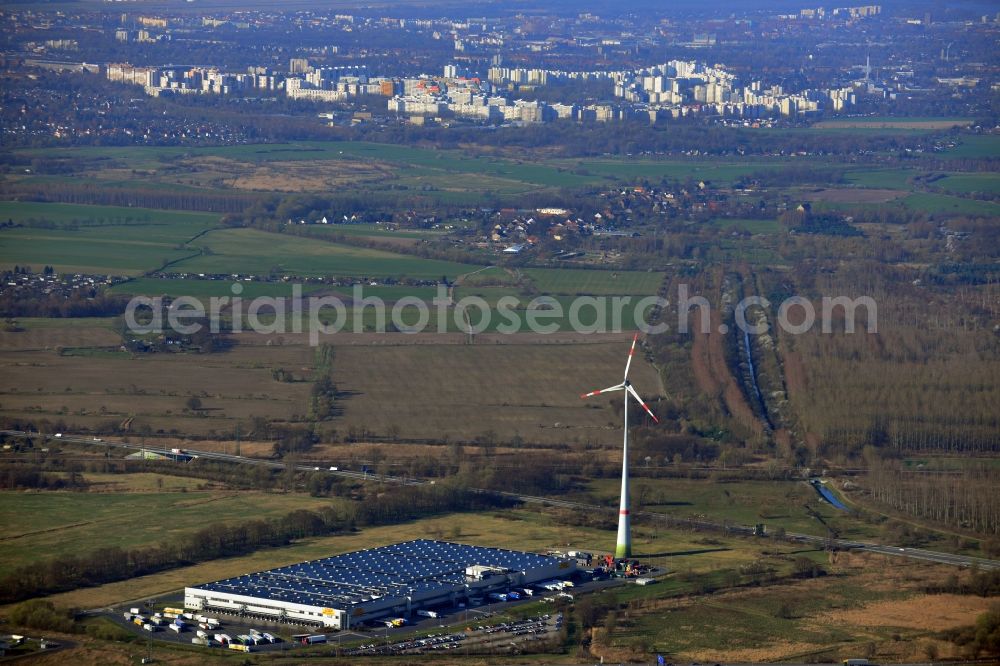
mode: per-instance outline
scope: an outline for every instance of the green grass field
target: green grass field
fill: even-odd
[[[852,211],[863,210],[869,211],[909,209],[915,211],[920,211],[933,215],[958,215],[992,217],[1000,216],[1000,204],[992,202],[944,194],[924,192],[913,192],[903,197],[886,202],[815,201],[812,208],[816,212],[842,212],[848,214]]]
[[[317,276],[364,276],[380,278],[390,276],[429,279],[447,276],[451,278],[476,268],[468,265],[409,256],[385,251],[326,243],[299,237],[265,232],[252,229],[224,229],[206,234],[193,243],[193,247],[206,248],[211,252],[177,263],[173,270],[196,273],[266,274],[274,270],[286,275]]]
[[[0,220],[18,223],[49,222],[59,225],[112,225],[116,231],[128,226],[126,233],[130,232],[132,225],[147,227],[146,231],[155,233],[157,229],[166,228],[187,232],[192,229],[198,230],[210,228],[218,223],[220,216],[213,213],[170,211],[142,208],[72,204],[7,201],[0,201]],[[171,234],[171,237],[183,238],[182,234]]]
[[[109,290],[113,293],[135,295],[154,296],[167,295],[176,297],[183,296],[192,296],[198,298],[233,296],[233,280],[171,279],[141,278],[116,285]],[[242,289],[240,296],[245,299],[251,299],[262,296],[267,297],[290,298],[292,294],[292,284],[281,282],[272,283],[239,281],[238,283]],[[306,295],[324,289],[324,285],[302,284],[302,294]]]
[[[303,495],[278,495],[253,492],[192,491],[185,492],[141,493],[86,493],[52,492],[34,493],[0,492],[0,575],[8,573],[19,564],[92,550],[110,545],[126,548],[167,541],[193,532],[211,523],[232,523],[247,519],[276,517],[297,509],[317,508],[330,503],[329,499],[318,499]],[[194,489],[200,481],[192,478],[188,483]],[[108,541],[109,535],[114,535],[113,543]]]
[[[858,169],[846,171],[844,178],[848,183],[862,187],[881,189],[891,189],[910,190],[911,186],[908,180],[917,173],[913,170],[905,169]]]
[[[159,240],[143,240],[142,227],[111,229],[106,226],[76,230],[17,229],[0,231],[0,266],[7,268],[17,265],[30,266],[39,273],[44,265],[52,265],[59,273],[75,273],[135,275],[155,269],[167,263],[193,255],[194,251],[178,246],[191,236],[186,232],[174,242]]]
[[[664,160],[642,159],[601,159],[599,160],[566,160],[555,162],[582,174],[588,174],[592,180],[596,177],[606,182],[647,180],[656,181],[665,178],[684,181],[689,178],[696,180],[706,180],[724,184],[755,172],[776,169],[784,166],[771,161],[760,159],[736,163],[719,160],[690,160],[678,159]]]
[[[374,285],[360,285],[359,293],[362,299],[369,298],[377,298],[389,303],[396,302],[404,298],[416,298],[430,305],[438,295],[438,287],[428,286],[382,285]],[[333,290],[346,299],[353,299],[355,295],[355,288],[340,287]],[[447,297],[447,290],[442,284],[440,288],[444,290],[445,297]]]
[[[120,326],[120,319],[116,317],[83,317],[79,318],[20,318],[16,320],[19,326],[27,331],[75,329],[93,327],[105,328],[114,330]]]
[[[0,230],[0,266],[28,265],[39,271],[44,265],[52,265],[58,272],[136,275],[195,253],[184,245],[188,240],[217,225],[219,216],[214,214],[165,211],[149,209],[61,204],[12,202],[0,202],[0,217],[23,223],[50,222],[55,228],[32,226]]]
[[[514,287],[520,284],[521,277],[516,270],[507,271],[498,266],[489,266],[487,267],[480,267],[471,272],[464,275],[461,279],[461,285],[464,287],[494,287],[503,286]]]
[[[323,233],[333,235],[341,234],[345,236],[352,236],[369,237],[378,239],[391,238],[413,239],[434,238],[447,233],[442,230],[408,229],[390,230],[381,225],[371,224],[331,224],[327,225],[311,225],[308,230],[312,233]]]
[[[721,484],[696,480],[671,478],[666,479],[632,478],[633,501],[651,511],[683,516],[708,516],[717,521],[725,520],[743,525],[763,523],[772,531],[780,526],[789,531],[821,535],[827,534],[826,528],[805,508],[806,503],[827,522],[843,530],[844,536],[871,537],[877,533],[871,527],[854,519],[821,500],[818,494],[804,482],[769,482],[747,481]],[[617,480],[595,480],[590,483],[587,496],[606,504],[613,504],[617,499],[619,486]]]
[[[1000,216],[1000,204],[989,202],[937,194],[923,193],[913,193],[902,200],[903,204],[912,209],[927,212],[933,214],[948,214],[995,217]]]
[[[663,274],[658,272],[572,269],[561,269],[533,268],[524,270],[524,274],[532,281],[539,292],[544,294],[565,295],[585,294],[592,295],[632,295],[647,296],[656,294],[663,280]]]
[[[939,187],[945,190],[962,194],[974,193],[995,194],[1000,194],[1000,174],[994,173],[956,173],[933,182],[934,186]]]
[[[494,308],[501,297],[512,297],[517,298],[523,302],[530,301],[521,291],[514,287],[492,286],[461,286],[454,289],[454,298],[458,300],[465,297],[475,297],[483,299]]]
[[[942,154],[947,158],[976,159],[987,158],[995,158],[1000,155],[1000,136],[994,135],[962,135],[955,146]]]
[[[735,230],[746,230],[753,234],[772,234],[777,233],[780,229],[777,220],[747,219],[725,218],[715,218],[711,223],[723,228]]]

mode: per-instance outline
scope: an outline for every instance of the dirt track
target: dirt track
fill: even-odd
[[[697,331],[698,321],[692,329],[692,364],[695,377],[701,389],[709,395],[720,396],[726,410],[738,420],[758,432],[762,432],[762,425],[748,405],[735,379],[726,364],[724,350],[724,336],[718,332],[721,321],[718,311],[712,310],[710,317],[710,328],[707,334]]]

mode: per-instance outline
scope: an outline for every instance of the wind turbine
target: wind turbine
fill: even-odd
[[[629,500],[628,445],[628,404],[630,395],[643,407],[655,423],[659,423],[657,418],[639,396],[628,379],[628,374],[637,343],[638,333],[635,333],[627,361],[623,380],[620,384],[585,394],[580,398],[586,398],[606,393],[621,391],[625,391],[624,422],[624,436],[621,489],[618,530],[616,548],[616,558],[622,558],[631,557],[630,509]]]

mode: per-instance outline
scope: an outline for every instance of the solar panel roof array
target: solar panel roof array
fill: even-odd
[[[488,565],[516,571],[525,571],[557,564],[558,560],[548,556],[524,552],[421,539],[319,559],[200,585],[198,589],[325,608],[346,609],[386,597],[429,596],[436,590],[444,592],[465,584],[467,566]]]

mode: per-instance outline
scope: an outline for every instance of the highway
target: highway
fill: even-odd
[[[798,533],[787,532],[784,539],[821,546],[833,545],[839,548],[865,551],[890,556],[962,567],[976,566],[981,570],[1000,569],[1000,561],[915,548],[884,545],[855,540],[841,539]],[[51,441],[148,452],[169,456],[174,455],[170,449],[83,436],[64,434],[60,437],[20,431],[0,430],[5,435],[17,437],[43,437]],[[618,508],[559,499],[483,489],[471,488],[471,492],[495,494],[521,502],[586,511],[616,512]],[[377,475],[373,473],[348,470],[332,470],[322,466],[299,464],[294,467],[298,471],[317,471],[345,478],[365,481],[374,480],[405,485],[422,485],[435,482],[417,478]],[[715,531],[721,530],[736,534],[750,535],[755,532],[752,526],[732,525],[703,520],[679,518],[668,514],[638,510],[635,515],[651,519]],[[230,454],[184,448],[184,453],[193,457],[239,464],[260,466],[278,469],[287,469],[287,463]]]

